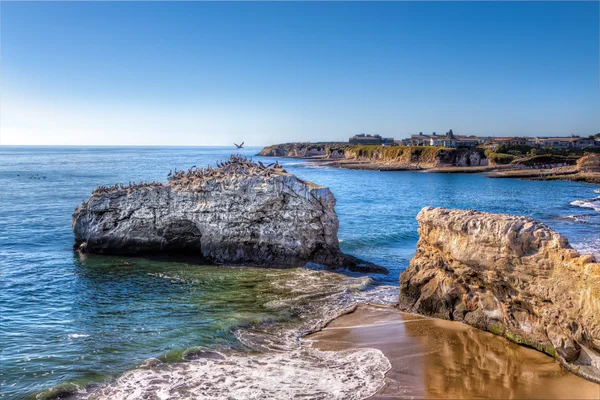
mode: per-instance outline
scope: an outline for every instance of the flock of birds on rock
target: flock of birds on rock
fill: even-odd
[[[168,176],[169,182],[175,183],[209,179],[211,178],[230,177],[238,175],[253,176],[251,175],[268,177],[278,172],[286,172],[278,161],[265,166],[262,162],[256,163],[250,158],[238,154],[231,155],[229,160],[216,162],[217,168],[209,166],[205,168],[197,168],[194,166],[185,171],[171,171]]]
[[[163,186],[163,184],[157,181],[149,182],[142,181],[138,183],[130,181],[128,185],[124,185],[121,183],[110,186],[106,186],[102,185],[97,187],[93,192],[93,194],[97,194],[115,192],[115,191],[132,189],[141,188],[152,187]]]
[[[227,161],[220,161],[216,163],[217,169],[210,166],[203,168],[198,168],[194,165],[186,171],[180,170],[170,171],[168,175],[168,182],[175,184],[183,184],[215,178],[239,176],[261,176],[268,177],[279,172],[286,172],[278,161],[265,165],[259,160],[257,164],[250,158],[237,154],[233,154]],[[151,187],[164,186],[159,182],[143,182],[129,182],[129,186],[121,183],[110,186],[99,185],[93,192],[93,194],[111,193],[116,191]]]

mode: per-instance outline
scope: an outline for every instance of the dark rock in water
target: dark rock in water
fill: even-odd
[[[555,357],[572,371],[593,381],[600,382],[600,266],[591,255],[581,255],[569,246],[567,239],[543,224],[530,218],[465,210],[454,210],[426,207],[417,216],[420,237],[415,255],[400,278],[400,307],[405,310],[466,323],[505,337],[515,342],[533,347]]]
[[[53,387],[44,391],[44,392],[38,394],[35,398],[41,400],[56,400],[71,399],[75,397],[80,391],[76,385],[72,383],[65,383]]]
[[[207,262],[221,264],[237,264],[290,267],[313,262],[329,268],[346,268],[352,270],[385,273],[385,269],[342,254],[337,237],[338,221],[334,208],[336,201],[329,189],[300,179],[284,171],[278,162],[271,168],[260,165],[240,156],[233,156],[230,160],[218,164],[219,168],[193,169],[171,173],[168,184],[132,184],[128,186],[100,187],[73,213],[73,229],[76,250],[93,253],[139,255],[146,254],[184,254],[200,256]]]

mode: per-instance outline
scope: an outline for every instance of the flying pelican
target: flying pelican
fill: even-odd
[[[239,149],[243,148],[244,142],[242,142],[242,143],[238,145],[239,144],[234,143],[235,146]]]

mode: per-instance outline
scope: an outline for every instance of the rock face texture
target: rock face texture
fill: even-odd
[[[330,146],[323,144],[324,145],[305,143],[285,143],[287,144],[282,144],[270,146],[263,148],[257,155],[269,157],[294,157],[299,158],[323,156],[327,156],[330,149]]]
[[[488,166],[488,160],[485,156],[484,152],[473,148],[443,148],[416,146],[418,147],[402,146],[385,147],[374,145],[352,145],[339,143],[323,144],[297,143],[287,143],[267,147],[261,150],[259,156],[276,157],[319,157],[336,160],[355,160],[384,163],[411,164],[423,168],[429,168],[453,166]]]
[[[231,160],[214,169],[191,169],[186,172],[180,171],[170,176],[168,185],[158,183],[96,188],[89,200],[75,210],[72,223],[75,240],[75,248],[83,252],[133,255],[159,253],[196,255],[202,257],[206,262],[271,266],[296,266],[314,262],[332,268],[344,267],[354,270],[385,272],[383,268],[341,254],[337,240],[338,221],[334,208],[336,201],[329,189],[302,180],[286,172],[277,162],[272,169],[244,158],[232,156]]]
[[[577,167],[578,171],[583,172],[591,172],[600,173],[600,154],[590,154],[580,158],[577,162]]]
[[[530,218],[465,210],[454,210],[426,207],[417,216],[420,237],[415,255],[406,271],[400,277],[400,309],[445,319],[461,321],[537,349],[557,358],[575,373],[600,383],[600,266],[591,255],[581,255],[569,246],[567,239],[543,224]]]
[[[440,150],[436,156],[435,167],[447,166],[488,166],[488,159],[485,157],[484,153],[475,149],[466,148],[462,149]]]

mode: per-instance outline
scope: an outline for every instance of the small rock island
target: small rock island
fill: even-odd
[[[239,155],[232,155],[228,161],[217,163],[217,167],[196,168],[170,173],[167,185],[157,182],[97,188],[88,200],[74,211],[72,223],[76,250],[89,253],[134,255],[165,254],[199,256],[206,263],[286,267],[301,266],[311,262],[333,269],[344,268],[354,271],[384,273],[386,269],[343,254],[340,250],[337,235],[339,223],[334,208],[336,201],[330,189],[300,179],[286,172],[278,162],[268,166]]]
[[[556,358],[574,373],[600,383],[600,266],[591,255],[582,255],[570,247],[566,238],[532,218],[474,211],[426,207],[417,216],[420,237],[416,252],[407,270],[400,276],[400,308],[407,311],[463,322],[505,337],[515,342],[536,348]]]

